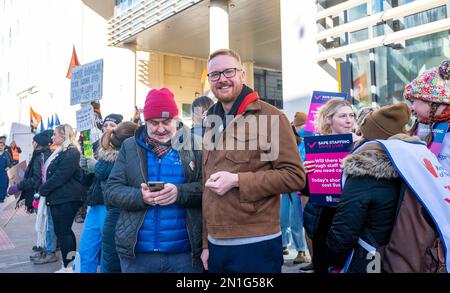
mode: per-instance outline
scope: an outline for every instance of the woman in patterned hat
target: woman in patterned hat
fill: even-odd
[[[430,125],[430,134],[427,138],[427,143],[430,143],[432,137],[431,132],[434,123],[441,122],[450,123],[450,85],[449,81],[450,77],[450,60],[445,60],[437,67],[429,70],[420,75],[405,87],[404,98],[412,103],[411,108],[412,112],[416,117],[418,122]],[[440,151],[437,157],[446,170],[450,172],[450,134],[448,129]]]

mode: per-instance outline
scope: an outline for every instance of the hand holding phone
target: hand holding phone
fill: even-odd
[[[149,181],[148,183],[147,181],[147,186],[148,186],[150,191],[152,192],[161,191],[163,188],[164,190],[164,185],[165,183],[161,181]]]

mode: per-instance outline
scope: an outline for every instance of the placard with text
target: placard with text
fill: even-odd
[[[347,93],[327,92],[318,91],[314,91],[312,95],[311,101],[307,118],[304,135],[307,136],[313,135],[318,132],[315,127],[314,122],[318,112],[318,109],[325,104],[330,100],[334,98],[339,98],[344,100],[349,98]]]
[[[314,204],[321,206],[336,206],[339,201],[341,193],[341,187],[342,161],[351,151],[353,141],[352,134],[344,134],[340,135],[335,135],[313,136],[305,137],[305,143],[306,161],[315,161],[315,171],[308,174],[309,191],[311,196],[310,199]]]

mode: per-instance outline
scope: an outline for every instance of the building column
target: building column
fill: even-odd
[[[281,36],[282,58],[283,98],[283,108],[289,120],[293,119],[295,112],[300,111],[308,112],[312,93],[314,90],[321,91],[329,91],[336,92],[338,89],[338,84],[336,76],[335,62],[320,64],[317,63],[316,58],[318,54],[318,46],[316,42],[317,30],[317,26],[315,18],[317,10],[316,1],[303,1],[281,0],[280,5]]]
[[[245,71],[245,76],[246,82],[245,82],[247,86],[254,89],[254,63],[250,61],[248,62],[243,62],[243,68]]]
[[[218,49],[225,48],[229,48],[229,19],[228,4],[228,0],[210,0],[210,11],[209,15],[210,21],[210,53],[211,53]]]

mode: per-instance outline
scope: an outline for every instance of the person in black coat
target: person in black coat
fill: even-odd
[[[354,253],[346,272],[367,273],[370,269],[369,264],[374,258],[367,257],[368,253],[366,243],[375,248],[387,244],[391,234],[395,219],[398,199],[403,181],[396,170],[385,151],[380,145],[362,145],[358,151],[346,157],[343,163],[343,171],[346,180],[333,222],[328,234],[326,243],[329,249],[329,263],[342,268],[354,248]],[[393,139],[414,140],[405,134],[399,134],[405,132],[405,126],[410,117],[410,111],[406,104],[398,103],[394,105],[386,106],[368,115],[360,126],[363,137],[361,144],[364,140],[387,139]]]
[[[34,150],[31,159],[25,172],[24,179],[19,184],[15,185],[11,185],[8,190],[8,194],[11,195],[22,191],[18,202],[24,201],[26,209],[28,213],[34,213],[34,208],[32,204],[34,199],[34,195],[38,190],[42,182],[42,167],[45,161],[50,157],[51,153],[49,147],[52,143],[51,137],[46,133],[39,133],[33,137],[33,146]]]
[[[104,135],[101,140],[101,150],[99,153],[99,160],[95,167],[95,175],[100,185],[101,190],[105,195],[107,181],[119,153],[120,148],[124,140],[132,136],[137,128],[137,125],[131,122],[122,122],[110,133]],[[120,208],[113,206],[105,197],[105,204],[107,208],[106,217],[104,221],[102,243],[102,257],[103,269],[105,273],[121,273],[120,261],[116,251],[115,236],[115,229],[121,210]]]
[[[60,145],[44,164],[44,182],[39,189],[39,194],[46,199],[46,205],[50,206],[51,213],[54,224],[55,233],[60,242],[61,250],[63,261],[63,268],[57,272],[68,272],[72,270],[67,266],[74,256],[68,254],[76,251],[76,238],[72,230],[72,226],[76,213],[81,205],[85,190],[81,182],[82,172],[79,164],[80,160],[80,147],[76,138],[76,133],[69,124],[63,124],[56,128],[53,135],[53,140],[54,144]]]
[[[3,203],[6,195],[7,193],[7,189],[9,182],[8,176],[7,174],[7,170],[13,166],[12,159],[9,153],[6,149],[6,144],[2,141],[0,141],[0,203]]]

